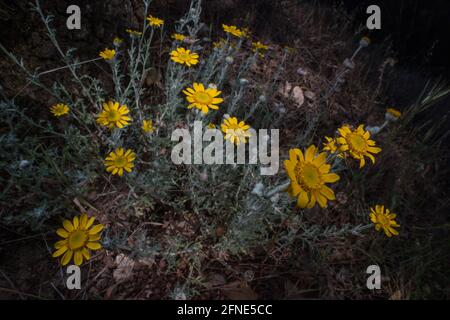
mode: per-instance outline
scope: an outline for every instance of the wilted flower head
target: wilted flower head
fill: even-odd
[[[252,42],[252,47],[254,52],[259,51],[265,51],[269,49],[269,47],[268,46],[263,44],[259,41],[255,42]]]
[[[249,82],[247,79],[243,78],[241,78],[240,81],[239,79],[240,85],[244,86],[248,84]]]
[[[323,148],[324,151],[328,151],[330,153],[334,153],[338,150],[338,146],[337,142],[335,138],[328,137],[326,136],[325,138],[326,142],[324,143],[323,144],[324,147]]]
[[[143,120],[142,128],[144,132],[148,133],[152,133],[154,130],[153,123],[151,119],[149,120]]]
[[[121,38],[117,37],[116,36],[113,40],[113,43],[116,47],[120,46],[123,41]]]
[[[126,29],[126,32],[130,34],[130,36],[138,37],[142,35],[142,32],[141,32],[134,30],[130,29]]]
[[[402,114],[399,110],[392,108],[388,108],[387,110],[386,108],[385,119],[388,121],[392,121],[394,122],[398,120],[402,115]]]
[[[235,59],[231,56],[227,56],[225,59],[226,63],[231,64],[233,64],[234,60]]]
[[[365,36],[361,38],[359,43],[361,47],[365,47],[364,48],[370,45],[371,43],[371,39],[369,37]]]

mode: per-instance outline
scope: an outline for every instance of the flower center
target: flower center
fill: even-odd
[[[350,145],[354,151],[361,152],[365,152],[367,149],[367,144],[365,139],[361,136],[356,134],[353,134],[349,137],[348,141]]]
[[[125,167],[126,163],[127,165],[127,161],[126,157],[122,156],[118,156],[115,160],[115,166],[121,168]]]
[[[389,220],[384,214],[379,214],[377,218],[378,222],[382,225],[385,226],[389,226],[390,221]]]
[[[186,53],[180,53],[179,55],[179,59],[185,61],[191,60],[190,59],[190,55]]]
[[[321,187],[322,183],[321,175],[317,167],[311,164],[306,164],[302,165],[298,163],[295,169],[295,174],[297,178],[299,184],[304,188],[308,190],[314,189],[318,189]]]
[[[83,247],[87,239],[87,236],[85,232],[81,230],[76,230],[70,234],[68,243],[70,248],[70,249],[75,250],[80,248]]]
[[[112,110],[113,111],[109,111],[108,116],[108,120],[112,122],[117,121],[120,119],[120,113],[118,111]]]
[[[210,97],[208,93],[204,92],[196,92],[195,97],[198,103],[205,104],[210,104],[212,102],[212,98]]]

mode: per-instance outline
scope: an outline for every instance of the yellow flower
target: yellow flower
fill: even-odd
[[[207,126],[208,129],[216,129],[216,125],[212,123],[209,123]]]
[[[247,131],[250,129],[250,125],[246,125],[244,121],[240,121],[240,123],[236,117],[232,117],[228,118],[223,120],[225,121],[221,124],[221,129],[225,134],[225,140],[229,140],[232,143],[239,145],[241,142],[246,143],[248,138],[250,137],[250,133]]]
[[[156,17],[154,17],[150,15],[147,19],[149,21],[149,25],[151,26],[160,27],[164,24],[164,20],[160,19]]]
[[[255,52],[260,51],[265,51],[269,49],[269,47],[268,46],[263,44],[259,41],[255,42],[252,42],[253,51]]]
[[[116,54],[116,52],[113,48],[112,50],[107,48],[105,50],[100,52],[99,56],[106,60],[110,60],[114,58]]]
[[[370,140],[370,133],[364,129],[364,125],[360,125],[357,129],[353,130],[348,126],[346,125],[338,129],[340,135],[337,139],[337,141],[340,145],[339,150],[345,153],[349,153],[353,158],[360,161],[360,169],[365,165],[365,156],[371,159],[372,163],[375,163],[375,157],[371,154],[376,154],[381,152],[381,148],[375,146],[375,141]]]
[[[178,41],[184,41],[186,38],[186,36],[181,34],[175,33],[174,35],[173,33],[171,37],[175,40]]]
[[[154,130],[153,124],[152,120],[143,120],[142,128],[144,132],[148,133],[152,133]]]
[[[50,107],[50,110],[53,115],[57,117],[59,117],[65,115],[69,113],[70,109],[67,105],[62,103],[59,103],[55,105]]]
[[[333,183],[341,179],[336,173],[330,173],[331,166],[326,163],[327,155],[325,152],[319,154],[317,149],[314,145],[310,145],[304,155],[300,149],[291,149],[289,153],[290,159],[284,162],[285,168],[291,181],[288,191],[290,195],[298,198],[297,205],[301,208],[313,208],[317,201],[322,208],[327,207],[327,200],[335,200],[335,195],[332,189],[325,185],[328,183]]]
[[[239,37],[239,38],[244,36],[244,32],[236,27],[237,26],[230,26],[223,24],[222,26],[224,31],[227,33],[232,34],[234,36]]]
[[[171,57],[171,61],[172,60],[177,63],[181,64],[185,64],[189,67],[198,63],[198,59],[199,57],[197,53],[194,53],[189,50],[187,50],[184,48],[180,47],[170,53]]]
[[[113,40],[113,44],[116,46],[120,46],[120,45],[123,41],[124,40],[118,37],[115,37]]]
[[[388,120],[395,121],[399,119],[402,115],[402,114],[399,110],[392,108],[387,108],[386,111],[386,119]]]
[[[207,88],[205,91],[204,84],[194,83],[192,88],[188,88],[182,92],[186,95],[187,101],[191,103],[187,108],[191,109],[195,107],[205,114],[209,112],[209,108],[216,110],[220,108],[216,105],[223,102],[223,99],[218,97],[222,92],[214,88]]]
[[[323,143],[324,147],[323,148],[324,151],[328,151],[330,153],[335,153],[338,149],[337,143],[336,139],[328,137],[326,137],[324,138],[328,141],[325,143]]]
[[[134,166],[133,162],[136,158],[135,154],[132,150],[128,150],[125,152],[123,148],[119,148],[113,151],[106,157],[105,161],[106,171],[110,172],[114,175],[118,174],[119,176],[123,176],[124,171],[131,172]]]
[[[401,226],[395,221],[396,215],[386,208],[386,211],[383,205],[376,205],[375,208],[371,208],[370,219],[374,224],[377,231],[383,230],[388,237],[392,237],[392,235],[399,235],[398,231],[393,228]]]
[[[75,265],[81,265],[85,259],[87,262],[91,257],[89,249],[92,250],[97,250],[101,249],[101,244],[98,242],[101,238],[101,232],[105,226],[99,224],[92,226],[95,219],[93,216],[89,218],[86,214],[82,214],[79,216],[75,216],[72,221],[66,219],[63,223],[64,228],[60,228],[55,232],[64,239],[56,242],[54,246],[56,250],[52,256],[55,258],[62,256],[60,261],[63,266],[67,265],[73,258]]]
[[[141,36],[142,34],[142,32],[137,31],[130,29],[126,29],[126,32],[130,34],[132,36]]]
[[[132,119],[126,115],[130,112],[126,105],[121,105],[117,102],[110,101],[107,103],[103,103],[103,110],[97,118],[97,121],[100,125],[109,127],[109,129],[113,129],[115,127],[122,128],[125,126],[129,125],[129,121]]]

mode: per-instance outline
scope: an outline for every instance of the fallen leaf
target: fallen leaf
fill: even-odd
[[[120,254],[116,256],[115,263],[117,267],[116,268],[113,273],[113,278],[118,282],[120,282],[126,280],[132,276],[135,263],[134,261],[123,254]]]
[[[304,103],[305,98],[304,97],[303,91],[299,86],[295,86],[292,92],[293,99],[295,100],[295,101],[298,107],[302,106]]]

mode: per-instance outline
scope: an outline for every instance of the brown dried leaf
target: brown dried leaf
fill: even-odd
[[[120,282],[129,279],[133,274],[133,270],[135,263],[134,261],[123,254],[120,254],[116,256],[115,263],[117,267],[116,268],[113,273],[113,278],[117,281],[115,282]]]
[[[300,107],[304,104],[305,98],[303,92],[303,90],[298,86],[296,86],[292,91],[292,96],[296,103],[298,107]]]

